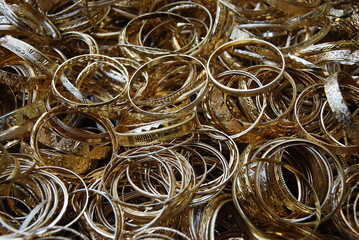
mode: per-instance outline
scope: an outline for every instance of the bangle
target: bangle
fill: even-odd
[[[171,240],[180,239],[187,240],[191,240],[191,238],[190,238],[183,233],[175,229],[170,228],[166,227],[150,227],[152,228],[145,229],[133,235],[130,239],[132,240],[151,239],[166,239]]]
[[[285,67],[285,62],[284,57],[280,50],[277,47],[270,43],[262,40],[254,39],[245,39],[241,40],[237,40],[226,43],[216,49],[210,56],[206,66],[208,71],[211,82],[217,87],[228,93],[239,95],[244,92],[248,96],[258,95],[274,88],[282,77]],[[245,62],[249,60],[256,62],[260,65],[262,63],[270,62],[271,65],[276,65],[282,70],[268,83],[256,88],[241,90],[242,89],[235,90],[226,88],[216,79],[216,75],[220,73],[217,69],[211,66],[216,65],[214,66],[226,64],[224,65],[231,70],[243,70],[247,67]],[[265,54],[267,55],[260,55]]]
[[[359,234],[358,227],[357,218],[357,214],[356,209],[357,211],[358,196],[356,193],[356,189],[359,181],[358,168],[358,164],[348,167],[345,171],[347,177],[346,182],[345,198],[341,201],[336,200],[338,199],[333,199],[334,204],[341,204],[338,210],[335,214],[333,219],[336,226],[345,237],[350,238],[355,238]]]
[[[31,5],[26,2],[18,4],[14,3],[8,5],[5,0],[0,0],[0,10],[8,21],[20,29],[25,31],[25,33],[29,32],[32,34],[26,34],[31,38],[35,32],[36,36],[35,40],[43,39],[48,40],[46,39],[50,37],[55,40],[60,39],[61,36],[59,31],[51,21],[43,14],[39,10],[35,8]]]
[[[321,2],[321,0],[317,0],[308,2],[304,2],[293,0],[264,0],[274,7],[286,13],[297,16],[302,15],[312,10],[313,10],[319,6]]]
[[[348,124],[348,129],[343,129],[342,127],[335,129],[339,125],[333,112],[327,108],[323,108],[327,106],[326,101],[325,90],[323,84],[316,84],[318,85],[311,86],[305,89],[298,97],[295,104],[294,111],[296,121],[305,137],[321,144],[325,146],[336,154],[342,154],[346,155],[356,153],[358,150],[358,145],[355,145],[356,131],[349,133],[350,137],[344,131],[353,128],[353,123]],[[358,92],[358,88],[352,85],[340,84],[339,88],[346,102],[354,106],[357,104],[357,96],[352,94],[351,92]],[[328,125],[334,130],[336,141],[332,139],[333,135],[328,132]],[[334,124],[329,122],[335,119]],[[338,106],[342,106],[342,103],[338,103]],[[350,138],[354,140],[354,142],[351,142]],[[357,114],[357,110],[356,112],[353,114]]]
[[[192,111],[197,106],[204,96],[206,92],[208,83],[208,79],[205,67],[198,59],[188,55],[177,54],[173,54],[156,58],[142,65],[132,76],[129,82],[129,86],[127,90],[127,97],[132,107],[137,111],[147,116],[158,118],[182,116],[187,114]]]
[[[61,107],[55,107],[45,113],[37,120],[31,132],[30,145],[34,152],[33,154],[40,165],[53,165],[67,168],[79,174],[83,174],[89,171],[95,166],[99,160],[105,159],[109,156],[115,156],[117,149],[117,139],[114,133],[113,127],[109,120],[100,116],[75,110],[68,109]],[[91,123],[98,127],[81,128],[81,122],[87,122],[89,125]]]
[[[45,103],[38,101],[33,103],[17,109],[0,117],[0,141],[3,141],[17,138],[18,137],[26,135],[30,131],[34,124],[34,122],[40,115],[46,111]]]
[[[82,204],[83,194],[81,194],[84,190],[80,189],[76,192],[80,195],[74,203],[77,212],[83,211],[79,223],[97,239],[106,239],[110,238],[115,239],[121,239],[124,233],[124,214],[120,206],[115,203],[113,199],[103,192],[96,189],[88,189],[88,204]],[[110,223],[110,216],[113,217],[114,223]]]
[[[58,65],[51,59],[45,55],[37,49],[30,45],[24,42],[9,35],[3,36],[5,37],[0,38],[0,45],[6,48],[27,61],[33,66],[38,69],[43,73],[50,77],[51,77]]]
[[[355,145],[359,146],[359,136],[358,125],[353,119],[350,111],[348,107],[345,103],[345,101],[340,89],[339,81],[343,81],[342,79],[347,77],[351,78],[351,76],[344,72],[338,72],[332,75],[325,80],[324,87],[325,93],[330,107],[335,115],[335,117],[344,130],[348,136],[349,140]]]
[[[195,113],[192,114],[184,116],[180,118],[172,118],[150,122],[144,123],[140,125],[125,125],[119,124],[116,128],[116,135],[120,146],[139,146],[157,144],[161,143],[190,134],[196,128]]]
[[[126,225],[131,228],[134,233],[139,232],[167,219],[174,216],[185,208],[191,200],[193,195],[192,187],[195,185],[193,173],[191,166],[185,157],[180,153],[159,145],[154,145],[147,147],[135,148],[122,153],[107,166],[104,170],[101,185],[101,190],[109,194],[114,201],[122,206],[126,220]],[[139,199],[144,199],[139,203]]]
[[[66,47],[66,51],[71,50],[71,54],[76,53],[76,55],[83,55],[85,51],[89,53],[87,54],[99,54],[99,48],[97,43],[94,38],[90,35],[84,33],[73,31],[69,31],[62,34],[62,38],[58,45],[55,47],[62,49]],[[72,41],[76,43],[74,40],[82,41],[83,42],[87,45],[88,49],[81,49],[79,44],[78,46],[71,44]]]
[[[82,108],[99,107],[113,103],[123,102],[125,92],[128,82],[128,73],[125,67],[118,61],[113,58],[103,55],[91,54],[87,54],[74,57],[66,61],[59,66],[54,73],[51,85],[52,91],[55,97],[62,103],[71,108],[75,108],[82,107]],[[98,84],[99,79],[89,77],[102,68],[104,68],[113,73],[115,79],[101,79],[105,82]],[[79,74],[75,76],[69,75],[74,78],[76,76],[76,79],[69,79],[68,74],[71,74],[71,68],[77,65],[85,65],[84,69]],[[84,89],[85,94],[79,90]],[[108,87],[114,88],[112,90],[106,88]],[[112,93],[110,93],[104,90],[108,90]],[[84,97],[89,94],[88,98]]]

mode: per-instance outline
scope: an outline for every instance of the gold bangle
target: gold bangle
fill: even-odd
[[[6,48],[27,61],[36,68],[38,69],[45,74],[51,78],[53,74],[58,66],[54,61],[32,46],[24,42],[9,35],[7,35],[1,38],[0,39],[0,45]]]
[[[80,55],[67,60],[58,67],[55,72],[52,79],[51,86],[54,96],[62,103],[71,108],[76,108],[80,107],[85,108],[91,108],[100,107],[112,103],[116,104],[123,102],[128,83],[128,73],[126,68],[120,62],[113,58],[104,55],[94,54],[86,54],[84,55]],[[106,67],[106,66],[115,70],[117,78],[115,82],[117,91],[114,97],[105,91],[93,81],[85,81],[93,72],[102,67]],[[75,80],[70,79],[66,76],[66,72],[76,65],[85,65],[83,70],[77,75]],[[95,100],[100,102],[93,102],[84,96],[79,89],[83,88],[94,95]],[[102,85],[106,88],[109,84],[104,84]],[[89,87],[85,86],[89,83]],[[99,96],[99,100],[95,98]],[[99,90],[95,89],[99,88]],[[104,95],[100,94],[104,93]]]
[[[141,126],[133,128],[123,131],[119,132],[119,125],[117,128],[116,135],[120,146],[137,146],[150,145],[162,143],[187,135],[194,131],[196,127],[195,113],[192,114],[185,116],[181,118],[172,118],[150,122]]]
[[[34,124],[34,123],[39,116],[46,111],[45,105],[42,101],[38,101],[33,103],[17,109],[0,117],[0,141],[10,140],[26,134],[30,131]]]
[[[239,95],[243,92],[248,96],[252,96],[260,94],[269,91],[275,87],[278,83],[282,76],[284,72],[285,66],[285,61],[284,57],[282,53],[277,47],[270,43],[262,40],[256,39],[245,39],[241,40],[237,40],[226,43],[221,46],[214,51],[209,58],[207,62],[207,69],[211,80],[213,84],[217,87],[230,94]],[[243,60],[251,60],[257,62],[263,62],[270,61],[272,64],[279,65],[280,71],[274,79],[270,82],[254,89],[236,90],[224,86],[216,79],[216,75],[220,73],[219,71],[211,66],[215,65],[220,64],[221,58],[226,61],[230,70],[245,70],[246,66],[244,62],[239,61],[230,55],[238,55],[240,60],[243,55]],[[262,46],[263,50],[269,56],[264,56],[260,55],[260,49]],[[242,50],[243,46],[246,48]],[[249,47],[252,46],[253,50]]]

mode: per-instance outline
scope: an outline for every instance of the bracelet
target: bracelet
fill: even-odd
[[[284,57],[280,50],[275,46],[268,42],[262,40],[254,39],[247,39],[245,40],[238,40],[229,42],[221,46],[214,51],[209,58],[206,66],[208,71],[211,82],[217,87],[221,89],[226,92],[233,94],[240,94],[243,92],[251,96],[263,93],[272,89],[276,86],[284,73],[285,63]],[[245,68],[244,61],[249,59],[253,61],[266,63],[264,62],[268,61],[272,64],[278,65],[281,70],[278,74],[272,81],[259,87],[252,89],[248,89],[241,91],[240,89],[236,90],[229,89],[224,87],[215,77],[218,73],[215,68],[212,68],[212,65],[217,65],[221,64],[221,60],[226,62],[227,66],[232,70],[241,70]],[[259,54],[261,45],[266,49],[265,52],[269,56],[263,56]],[[252,45],[252,52],[250,51],[251,47]],[[238,56],[239,60],[236,59]],[[229,49],[232,51],[227,51]]]
[[[129,86],[127,90],[127,97],[132,107],[137,111],[145,115],[158,118],[182,116],[192,111],[204,96],[206,92],[208,83],[207,73],[203,64],[198,59],[188,55],[174,54],[156,58],[142,65],[132,76],[129,82]]]
[[[40,115],[46,111],[46,108],[44,103],[40,101],[33,103],[17,109],[0,117],[0,141],[3,141],[17,138],[18,137],[26,135],[33,126],[35,121]]]
[[[146,123],[139,126],[125,126],[118,125],[116,128],[116,134],[118,141],[121,146],[139,146],[156,144],[161,143],[177,138],[190,134],[196,127],[195,114],[190,114],[181,118],[177,118],[161,120]]]
[[[7,35],[1,38],[0,39],[0,45],[6,48],[27,61],[36,68],[48,76],[52,76],[52,75],[57,67],[57,64],[51,59],[32,46],[24,42],[9,35]]]
[[[128,73],[125,67],[118,61],[113,58],[103,55],[91,54],[87,54],[74,57],[66,61],[59,66],[54,73],[51,85],[52,90],[55,97],[64,104],[69,107],[75,108],[80,107],[97,107],[123,101],[128,82]],[[109,67],[117,79],[113,79],[113,83],[110,79],[102,79],[105,83],[107,80],[111,87],[118,89],[113,95],[106,93],[101,87],[107,86],[102,83],[100,88],[97,83],[98,79],[91,79],[90,76],[94,74],[94,72],[103,67]],[[70,69],[76,65],[86,65],[74,81],[68,78],[66,74]],[[84,89],[88,93],[83,93],[78,89]],[[85,95],[90,95],[90,99],[86,98]],[[91,98],[95,100],[94,102]]]
[[[41,39],[45,39],[50,37],[55,40],[60,39],[61,36],[59,31],[51,21],[43,14],[31,5],[27,3],[20,3],[19,5],[15,3],[9,4],[6,3],[6,0],[0,0],[0,10],[3,14],[6,19],[12,24],[21,29],[25,31],[25,33],[29,32],[32,34],[27,34],[28,36],[33,37],[32,33],[33,34],[37,34],[35,40]]]

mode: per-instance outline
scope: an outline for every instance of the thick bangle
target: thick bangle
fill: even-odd
[[[115,132],[120,146],[136,146],[149,145],[167,142],[167,141],[184,136],[194,131],[196,127],[195,113],[192,114],[179,118],[172,118],[150,122],[146,124],[140,124],[143,126],[126,126],[118,126],[116,132]],[[120,127],[123,129],[119,132]]]
[[[29,130],[33,127],[34,123],[39,116],[46,111],[45,105],[42,101],[38,101],[33,103],[17,109],[0,117],[0,141],[8,140],[16,138],[29,132]]]
[[[39,165],[53,165],[67,168],[79,174],[83,174],[91,170],[97,163],[100,160],[115,156],[117,149],[117,140],[112,125],[109,120],[101,116],[87,113],[76,110],[67,109],[60,106],[53,108],[49,111],[43,114],[36,122],[31,132],[30,145],[33,150]],[[99,128],[97,132],[91,132],[95,129],[78,126],[80,119],[95,123]]]
[[[42,72],[50,77],[52,77],[53,74],[58,66],[54,61],[45,55],[37,49],[34,47],[24,42],[9,35],[3,36],[5,37],[0,38],[0,45],[6,48],[27,61],[33,66],[38,69]]]

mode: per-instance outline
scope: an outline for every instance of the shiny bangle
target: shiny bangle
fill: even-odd
[[[49,11],[45,12],[45,16],[52,21],[55,26],[62,32],[75,31],[84,32],[93,28],[95,24],[101,22],[108,14],[110,10],[109,2],[99,5],[100,1],[92,2],[83,4],[83,2],[72,2],[67,0],[63,1],[55,6]]]
[[[204,122],[200,121],[200,125],[212,125],[227,134],[233,139],[240,139],[243,141],[254,141],[261,138],[254,130],[260,124],[265,112],[268,100],[266,95],[251,97],[239,97],[224,93],[212,85],[203,103]],[[259,81],[257,84],[260,86],[262,85]],[[225,76],[225,72],[222,72],[223,76]]]
[[[359,181],[359,174],[358,176],[359,171],[357,163],[345,169],[346,177],[347,175],[346,183],[345,198],[341,202],[336,199],[333,199],[334,204],[341,204],[338,210],[335,214],[333,219],[335,224],[337,228],[345,237],[350,238],[355,238],[359,234],[358,227],[357,216],[357,212],[356,212],[359,200],[356,191]]]
[[[237,40],[226,43],[216,49],[209,58],[206,66],[212,83],[217,87],[230,94],[239,95],[244,92],[248,96],[258,95],[274,88],[282,77],[285,67],[285,62],[284,57],[280,50],[277,47],[270,43],[262,40],[254,39],[244,39],[242,40]],[[245,62],[249,60],[265,64],[267,60],[272,65],[277,65],[281,70],[270,82],[261,86],[256,88],[243,90],[239,89],[237,90],[223,86],[216,78],[216,75],[220,73],[218,69],[211,67],[214,65],[224,65],[231,70],[243,70],[247,67]]]
[[[355,145],[359,146],[359,133],[358,129],[359,125],[354,120],[350,111],[348,107],[345,103],[345,101],[340,89],[339,82],[344,78],[350,77],[347,73],[343,72],[339,72],[334,74],[327,78],[324,84],[324,90],[330,107],[335,115],[336,118],[340,125],[341,125],[348,136],[349,140]]]
[[[274,159],[254,158],[242,166],[235,177],[232,187],[232,194],[234,203],[238,211],[249,230],[250,234],[258,238],[265,238],[276,239],[276,235],[285,235],[281,232],[290,227],[300,236],[304,238],[313,234],[316,230],[320,223],[321,209],[318,195],[311,183],[303,174],[291,165]],[[275,176],[281,173],[277,173],[285,170],[290,172],[295,176],[298,185],[306,191],[306,198],[297,199],[287,190],[277,186],[276,181],[282,181]],[[262,187],[267,187],[267,191],[261,191]],[[287,213],[285,209],[289,210]]]
[[[69,203],[69,199],[67,185],[53,173],[40,169],[35,168],[25,174],[23,174],[12,182],[2,182],[1,186],[3,190],[0,199],[1,203],[9,206],[7,214],[1,216],[0,221],[6,232],[7,238],[20,237],[26,237],[30,236],[38,229],[44,227],[53,227],[63,219],[65,213]],[[25,196],[26,201],[22,200]]]
[[[191,240],[191,238],[190,238],[183,233],[175,229],[166,227],[162,227],[158,226],[160,227],[153,227],[146,229],[143,230],[133,235],[130,239],[132,240],[151,239],[166,239],[171,240],[180,239],[187,240]]]
[[[319,84],[317,85],[311,86],[304,90],[298,97],[295,104],[294,111],[296,121],[305,137],[309,139],[317,142],[327,147],[333,152],[337,154],[342,154],[346,155],[356,153],[358,150],[358,146],[354,144],[356,136],[356,132],[349,133],[354,142],[350,142],[349,136],[345,133],[345,129],[340,128],[342,131],[335,130],[336,137],[334,142],[326,133],[328,127],[324,127],[320,128],[321,125],[325,125],[331,121],[329,120],[335,119],[335,114],[332,113],[332,110],[329,111],[324,111],[325,103],[326,99],[325,94],[325,90],[323,84]],[[355,94],[354,95],[349,92],[358,92],[358,88],[352,85],[340,84],[340,90],[342,95],[347,102],[355,106],[355,102],[357,98]],[[337,121],[336,122],[330,127],[335,127],[339,125]],[[326,112],[327,115],[325,123],[323,114]],[[306,101],[306,104],[304,108],[304,101]],[[339,139],[343,139],[338,144]],[[308,106],[307,103],[311,103]],[[354,114],[358,114],[356,111]],[[338,106],[342,104],[341,102]]]
[[[115,202],[121,205],[127,219],[126,224],[135,233],[143,230],[165,220],[183,210],[191,200],[194,192],[190,190],[194,184],[194,178],[191,166],[183,155],[179,153],[160,145],[153,145],[153,146],[137,148],[129,150],[121,154],[106,167],[103,173],[103,180],[101,183],[101,190],[106,192],[113,198]],[[139,199],[144,199],[140,204]],[[177,181],[174,177],[176,173]]]
[[[72,54],[77,51],[79,52],[75,55],[81,55],[85,53],[83,52],[87,52],[89,54],[99,54],[99,47],[97,43],[93,37],[91,35],[79,32],[73,31],[69,31],[62,34],[61,42],[59,42],[59,43],[56,47],[61,49],[65,47],[68,49],[66,50],[71,50]],[[72,46],[71,42],[75,40],[81,41],[83,42],[87,45],[88,49],[84,49],[84,50],[80,49],[79,46]],[[70,46],[67,45],[70,44]]]
[[[30,37],[32,37],[36,40],[43,39],[48,40],[47,38],[52,37],[50,38],[55,40],[60,39],[61,36],[59,31],[51,21],[43,14],[40,11],[29,4],[27,2],[18,4],[18,3],[7,4],[5,0],[0,0],[0,10],[4,15],[7,20],[20,29],[25,31],[25,33],[30,32],[30,34],[26,34]],[[33,37],[32,34],[36,34],[36,37]]]
[[[153,10],[160,12],[162,11],[174,13],[185,17],[191,21],[195,27],[196,34],[196,42],[192,49],[185,53],[193,56],[200,55],[204,55],[205,53],[206,45],[208,45],[211,37],[211,33],[214,27],[214,22],[213,17],[207,6],[195,2],[185,1],[180,1],[178,2],[170,3]],[[194,12],[192,11],[196,12],[195,16],[189,13]]]
[[[37,49],[30,45],[24,42],[9,35],[7,35],[1,38],[0,39],[0,45],[6,48],[27,61],[36,68],[40,70],[43,73],[51,77],[53,74],[58,65],[51,59],[47,56],[45,55]]]
[[[204,96],[206,92],[208,83],[208,77],[203,63],[196,58],[188,55],[176,54],[172,54],[156,58],[142,65],[132,76],[129,82],[129,86],[127,90],[127,97],[133,108],[137,111],[145,115],[156,118],[173,117],[184,115],[192,111],[197,106]]]
[[[37,120],[32,130],[30,140],[30,145],[33,150],[39,165],[53,165],[67,168],[79,174],[83,174],[89,171],[96,165],[99,160],[115,156],[117,149],[117,139],[114,133],[113,127],[109,120],[100,116],[75,110],[68,109],[61,107],[56,107],[45,113]],[[98,128],[85,125],[80,127],[81,119],[83,123],[87,118],[87,124],[94,123]]]
[[[289,53],[293,53],[316,43],[325,37],[329,32],[331,28],[330,21],[328,18],[321,18],[315,22],[311,23],[310,27],[306,26],[290,26],[287,22],[279,24],[257,23],[243,24],[239,24],[237,27],[241,29],[245,29],[251,32],[251,36],[257,38],[265,40],[270,42],[278,47],[284,54]],[[307,37],[303,37],[304,34]]]
[[[189,205],[190,206],[200,206],[209,202],[217,197],[224,189],[226,185],[234,175],[237,169],[240,164],[239,160],[239,150],[235,142],[228,136],[224,133],[214,128],[205,125],[204,127],[196,130],[193,138],[191,141],[172,148],[176,151],[181,153],[186,156],[196,174],[196,179],[199,179],[197,185],[193,188],[195,189],[193,198]],[[198,173],[198,169],[203,169],[203,172]],[[180,141],[176,140],[171,143],[177,143]],[[200,158],[195,155],[199,154]]]
[[[298,169],[304,177],[306,177],[315,190],[319,198],[321,209],[321,217],[320,221],[324,222],[331,218],[331,217],[338,208],[338,204],[332,204],[329,199],[331,198],[330,195],[335,198],[340,202],[344,195],[345,181],[345,177],[343,165],[335,155],[328,149],[324,146],[304,139],[288,138],[278,138],[264,144],[252,152],[251,158],[275,158],[276,154],[280,155],[285,151],[288,153],[289,157],[282,155],[279,161],[287,162],[295,167],[298,166],[297,160],[292,159],[290,155],[295,155],[298,150],[301,156],[301,164],[305,164],[312,167],[306,170]],[[335,177],[338,185],[334,188],[334,177]],[[323,184],[323,182],[327,183],[329,184]],[[327,179],[324,182],[323,179]]]
[[[319,6],[321,2],[321,0],[317,0],[308,2],[303,2],[294,0],[264,0],[274,7],[286,13],[288,13],[295,16],[302,15],[312,10],[313,10]]]
[[[0,117],[0,141],[10,140],[23,135],[29,132],[29,130],[33,127],[34,123],[39,116],[47,110],[44,103],[40,101],[32,103],[17,109]]]
[[[196,129],[195,113],[192,114],[184,116],[180,118],[172,118],[161,120],[156,120],[152,122],[149,122],[138,125],[117,125],[115,132],[120,146],[139,146],[157,144],[166,142],[189,134]]]
[[[74,57],[61,64],[56,70],[53,76],[51,86],[54,96],[64,104],[69,107],[83,107],[87,108],[92,107],[98,107],[112,103],[124,102],[124,96],[128,82],[128,73],[125,67],[118,61],[113,58],[104,55],[92,54],[86,54]],[[104,83],[98,86],[97,79],[91,79],[90,77],[98,70],[102,68],[109,68],[108,71],[114,74],[115,79],[103,79]],[[69,79],[68,75],[67,75],[71,68],[76,65],[85,65],[84,69],[77,75],[75,79]],[[112,88],[113,96],[108,92],[104,91],[102,87],[107,88],[109,84]],[[86,94],[92,96],[93,100],[86,98]],[[87,94],[81,92],[80,89],[84,89]],[[75,76],[70,75],[71,77],[75,77]]]
[[[85,205],[81,202],[82,198],[78,198],[74,204],[78,212],[84,211],[79,222],[86,230],[90,232],[92,237],[93,235],[97,239],[106,239],[110,238],[115,239],[121,239],[124,234],[124,215],[122,210],[120,206],[113,201],[113,199],[103,192],[96,189],[88,189],[89,196],[88,199],[89,203]],[[109,218],[113,216],[114,223],[110,223]],[[85,190],[79,189],[77,192],[80,194]]]
[[[119,38],[119,44],[128,44],[134,46],[138,46],[137,51],[141,51],[143,53],[137,58],[144,59],[141,55],[152,56],[152,58],[173,53],[181,53],[186,54],[188,50],[190,50],[195,42],[195,32],[193,23],[188,19],[180,15],[168,12],[155,12],[143,14],[131,20],[124,28]],[[167,35],[172,33],[174,42],[171,45],[164,41],[158,41],[156,38]],[[185,35],[180,37],[185,40],[182,44],[181,41],[176,41],[177,36],[174,33],[181,34],[188,31],[190,32],[189,38]],[[152,51],[141,47],[153,47]],[[125,50],[130,51],[128,55],[133,55],[130,48]],[[164,44],[169,44],[167,45],[161,46]],[[176,31],[172,30],[173,27]]]

